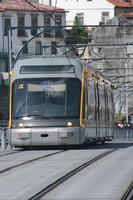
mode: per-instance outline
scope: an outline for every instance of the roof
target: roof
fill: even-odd
[[[133,7],[133,0],[106,0],[110,3],[111,3],[116,6],[121,7]]]
[[[120,15],[128,19],[133,18],[133,12],[129,12],[131,13],[123,13]]]
[[[34,2],[30,0],[0,0],[0,11],[9,10],[25,11],[47,11],[45,10],[49,11],[60,12],[65,12],[65,10],[64,9],[46,5],[45,4],[41,4],[36,2]]]

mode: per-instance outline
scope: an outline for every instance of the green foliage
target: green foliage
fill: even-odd
[[[84,28],[86,27],[81,27],[82,25],[79,21],[77,16],[76,15],[74,22],[74,26],[78,26],[76,27],[72,27],[72,29],[70,31],[70,35],[72,36],[76,43],[81,43],[83,40],[83,38],[88,36],[88,33],[86,29]]]
[[[0,59],[8,59],[8,53],[6,53],[0,52]]]
[[[122,121],[124,119],[124,115],[120,113],[115,113],[114,119],[116,120],[114,121]]]

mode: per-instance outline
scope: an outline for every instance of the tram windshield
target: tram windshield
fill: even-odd
[[[80,106],[80,99],[81,81],[76,78],[40,78],[32,79],[34,78],[30,79],[20,79],[15,81],[13,85],[13,119],[15,119],[23,117],[32,117],[46,119],[60,119],[73,118],[77,119],[79,118]]]

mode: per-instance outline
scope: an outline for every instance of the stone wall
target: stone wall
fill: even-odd
[[[114,15],[116,16],[120,15],[124,13],[129,13],[133,12],[133,7],[117,7],[117,5],[114,9]]]
[[[127,81],[130,82],[126,85],[126,84],[119,88],[120,89],[116,91],[116,96],[119,94],[120,90],[124,91],[124,86],[129,86],[133,85],[133,51],[127,50],[133,48],[133,23],[125,18],[121,16],[117,16],[108,22],[107,26],[100,26],[96,28],[90,33],[92,37],[90,52],[91,58],[95,59],[95,62],[92,62],[90,65],[101,72],[106,76],[117,86],[118,86],[123,83],[126,82],[126,72],[127,74]],[[118,110],[120,109],[121,103],[119,102],[123,102],[130,89],[133,91],[133,87],[132,87],[126,92],[122,92],[119,100],[117,106],[118,104]],[[132,92],[128,99],[129,103],[129,111],[133,106],[133,92]],[[122,111],[125,112],[125,103],[124,101]],[[126,67],[128,67],[128,70],[126,70]],[[96,61],[98,59],[101,61]]]

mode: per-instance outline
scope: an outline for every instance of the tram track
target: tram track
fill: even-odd
[[[29,198],[28,200],[41,200],[43,196],[44,197],[47,194],[53,190],[58,186],[62,184],[62,183],[66,181],[73,176],[87,167],[91,166],[93,164],[103,158],[125,147],[125,148],[130,146],[132,145],[127,145],[123,147],[122,147],[107,151],[86,162],[77,167],[64,175],[64,176],[61,177],[50,184],[34,195]],[[121,199],[122,200],[132,200],[130,199],[123,199],[125,198]]]
[[[66,151],[67,150],[62,150],[60,151],[48,154],[42,155],[33,159],[28,160],[14,165],[7,167],[1,170],[0,169],[0,174],[1,174],[10,170],[14,169],[23,165],[24,165],[34,162],[38,160],[40,160],[44,158],[52,156]],[[18,153],[20,152],[15,152]],[[8,155],[10,154],[5,154]]]
[[[1,173],[0,193],[1,199],[16,200],[20,199],[33,200],[42,200],[50,196],[51,198],[51,194],[55,193],[59,191],[63,187],[74,179],[81,175],[82,177],[84,173],[91,171],[96,170],[94,166],[104,165],[103,163],[112,158],[114,161],[114,157],[117,155],[122,154],[123,151],[127,152],[131,144],[121,144],[119,145],[103,145],[100,147],[98,146],[90,148],[80,148],[65,150],[51,151],[26,151],[19,154],[14,155],[3,158],[1,158],[1,164],[1,170],[3,166],[3,169]],[[121,194],[120,199],[124,191],[124,189]],[[132,200],[130,199],[121,199],[124,200]],[[85,172],[82,170],[85,169]],[[90,178],[87,180],[91,180]],[[118,152],[116,151],[121,150]],[[101,175],[100,178],[101,181]]]
[[[13,151],[7,151],[6,153],[6,151],[1,154],[0,153],[0,157],[1,157],[13,154],[19,153],[23,151],[24,150],[17,150]]]
[[[123,195],[121,199],[122,200],[133,200],[133,180]]]

